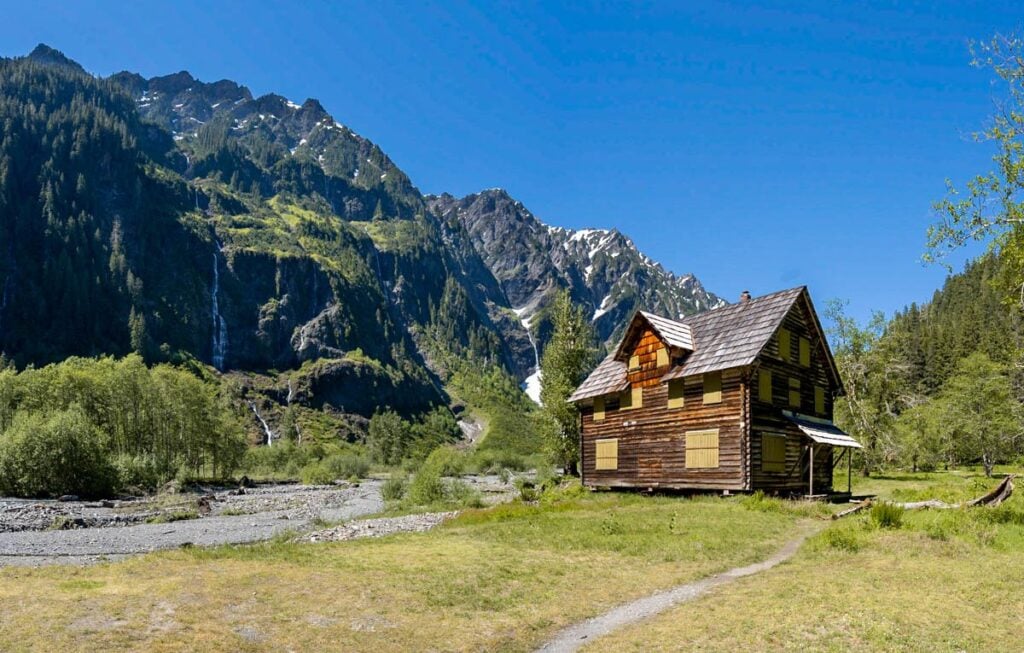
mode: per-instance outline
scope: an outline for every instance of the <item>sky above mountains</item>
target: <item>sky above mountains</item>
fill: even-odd
[[[25,55],[40,41],[59,49],[97,75],[128,69],[150,77],[185,69],[204,81],[232,78],[258,94],[277,92],[297,102],[315,96],[336,119],[379,144],[425,193],[463,194],[502,186],[550,225],[617,228],[630,235],[642,250],[677,273],[695,272],[709,289],[733,301],[744,288],[756,295],[806,283],[819,304],[830,298],[847,298],[856,317],[928,299],[946,275],[941,267],[920,264],[932,203],[944,196],[946,177],[958,183],[989,167],[992,148],[972,142],[969,134],[984,125],[998,90],[988,72],[970,67],[969,42],[1024,27],[1019,3],[760,3],[598,4],[561,8],[509,3],[176,3],[4,3],[0,34],[3,56]]]

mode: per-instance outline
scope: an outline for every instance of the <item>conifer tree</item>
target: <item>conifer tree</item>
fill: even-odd
[[[584,379],[593,362],[595,335],[582,307],[573,303],[568,291],[562,290],[556,297],[552,309],[553,335],[544,350],[541,362],[541,389],[540,396],[543,407],[543,430],[549,451],[555,463],[559,465],[568,473],[574,472],[579,458],[579,412],[575,405],[566,400]]]

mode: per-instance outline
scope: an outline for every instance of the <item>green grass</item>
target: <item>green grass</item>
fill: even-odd
[[[1018,650],[1024,619],[1024,600],[1019,589],[1024,572],[1024,501],[1020,491],[1001,507],[909,511],[875,510],[839,520],[807,543],[792,562],[721,589],[708,596],[594,642],[587,650],[604,651],[700,650],[705,651],[767,650],[792,651],[933,651]],[[936,498],[959,502],[991,490],[999,479],[987,479],[974,469],[952,473],[890,474],[854,482],[885,499],[905,501]]]
[[[736,499],[651,497],[572,490],[543,500],[540,505],[512,504],[466,512],[432,532],[318,545],[295,543],[284,536],[263,544],[165,552],[81,569],[62,567],[0,570],[0,639],[16,651],[50,650],[241,651],[284,650],[529,650],[563,626],[596,614],[626,600],[765,557],[793,534],[806,513],[803,507],[764,510]]]

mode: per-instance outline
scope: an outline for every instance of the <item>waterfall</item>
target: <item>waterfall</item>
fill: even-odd
[[[527,395],[538,405],[542,404],[540,397],[542,373],[541,373],[539,353],[536,341],[530,329],[531,318],[523,318],[522,315],[527,310],[526,306],[514,310],[522,325],[526,332],[534,354],[535,364],[533,373],[527,377],[524,383],[524,389]]]
[[[213,282],[211,290],[212,322],[213,326],[212,341],[212,363],[219,370],[223,370],[228,343],[226,319],[220,314],[219,303],[219,269],[218,252],[223,251],[223,247],[215,241],[217,247],[213,254]]]
[[[286,403],[290,408],[294,395],[292,381],[289,377],[287,384],[288,391],[286,399]],[[296,444],[301,444],[302,440],[302,434],[297,419],[293,420],[293,426],[295,430],[296,438]]]
[[[249,405],[262,427],[264,432],[266,441],[265,442],[266,446],[270,447],[274,438],[274,435],[268,424],[260,414],[254,401],[250,401]]]

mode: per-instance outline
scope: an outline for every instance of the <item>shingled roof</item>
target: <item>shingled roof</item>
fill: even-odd
[[[687,318],[687,322],[693,333],[696,347],[693,352],[682,364],[671,370],[662,379],[666,380],[748,365],[754,361],[773,335],[797,299],[806,289],[802,286],[704,312]]]
[[[621,392],[629,387],[626,372],[626,363],[616,360],[613,355],[608,355],[567,400],[571,402],[575,402],[599,396]]]
[[[639,313],[658,333],[668,345],[691,351],[681,363],[663,376],[662,381],[749,365],[753,363],[772,337],[795,303],[806,291],[804,285],[711,310],[687,317],[685,323],[644,312]],[[614,354],[605,359],[568,399],[573,402],[623,391],[628,387],[625,362],[616,359],[622,343]],[[631,329],[627,329],[623,342],[628,338]]]
[[[670,346],[693,351],[693,339],[691,327],[689,325],[656,315],[652,313],[641,311],[640,314],[647,319],[650,324],[666,344]]]

